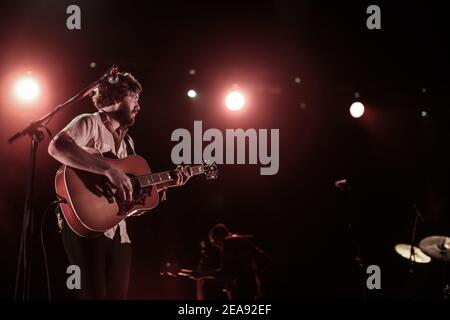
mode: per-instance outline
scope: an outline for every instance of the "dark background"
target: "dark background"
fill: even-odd
[[[203,120],[203,129],[250,128],[280,128],[280,169],[276,176],[260,176],[259,165],[219,165],[220,179],[210,182],[197,177],[184,188],[169,191],[168,200],[144,216],[127,220],[134,253],[130,299],[195,299],[195,285],[188,280],[160,277],[159,270],[164,261],[173,261],[187,267],[196,267],[200,243],[213,223],[224,222],[235,233],[255,234],[258,244],[273,257],[273,266],[264,276],[267,297],[278,299],[360,298],[357,268],[353,262],[354,247],[345,227],[350,220],[354,223],[366,264],[380,265],[382,290],[369,292],[369,299],[440,298],[443,281],[438,262],[417,266],[415,275],[408,274],[408,262],[395,253],[394,244],[410,242],[414,213],[411,204],[416,204],[425,218],[418,226],[417,241],[427,236],[440,234],[450,236],[449,197],[448,119],[449,115],[448,20],[442,1],[349,2],[299,1],[119,1],[39,1],[2,2],[0,21],[0,135],[1,164],[0,225],[1,261],[0,296],[12,299],[29,159],[27,138],[8,146],[7,138],[70,97],[97,78],[114,63],[135,75],[145,88],[140,103],[144,107],[132,132],[138,153],[146,158],[155,172],[172,168],[170,134],[177,128],[186,128],[193,133],[193,120]],[[65,287],[67,263],[53,214],[45,220],[44,235],[48,253],[53,297],[59,299],[71,298],[71,293]],[[47,137],[39,150],[35,218],[39,221],[46,206],[54,199],[52,180],[59,164],[46,153]],[[16,77],[28,71],[41,80],[42,99],[32,107],[23,107],[11,99],[11,87]],[[46,299],[45,275],[38,233],[34,241],[32,297]],[[247,92],[248,102],[243,112],[229,113],[223,105],[224,94],[236,83]],[[78,113],[95,111],[90,102],[86,100],[55,116],[49,127],[54,134]],[[69,31],[66,27],[66,7],[75,3],[81,7],[82,30]],[[345,196],[334,187],[334,180],[348,178],[352,184],[354,211],[351,215]],[[382,30],[368,30],[366,8],[372,4],[380,5]],[[363,118],[353,120],[347,111],[358,91],[367,111]],[[185,92],[194,87],[199,93],[198,99],[190,101]]]

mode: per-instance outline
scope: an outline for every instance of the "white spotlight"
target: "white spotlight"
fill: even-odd
[[[15,86],[15,93],[17,97],[21,100],[27,101],[31,101],[35,98],[36,98],[39,92],[39,87],[37,83],[33,78],[29,77],[24,77],[17,82]]]
[[[192,98],[192,99],[197,97],[197,92],[195,90],[191,89],[187,92],[188,97]]]
[[[242,109],[245,104],[245,98],[243,94],[237,91],[233,91],[228,94],[225,100],[225,103],[228,109],[232,111],[237,111],[241,109]]]
[[[355,102],[351,105],[350,110],[350,114],[355,118],[359,118],[363,116],[365,111],[365,109],[364,105],[360,102]]]

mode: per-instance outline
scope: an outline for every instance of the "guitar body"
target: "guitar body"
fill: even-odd
[[[132,155],[122,159],[117,159],[101,158],[113,166],[121,170],[132,178],[134,190],[133,193],[133,201],[124,203],[118,200],[114,195],[115,189],[111,187],[106,177],[81,170],[76,169],[63,165],[58,171],[55,178],[55,187],[57,194],[67,201],[60,204],[61,210],[69,227],[78,235],[84,237],[90,237],[99,235],[118,224],[128,216],[141,214],[157,206],[159,202],[159,196],[156,187],[152,185],[140,189],[138,180],[132,177],[148,175],[151,173],[150,169],[145,159],[136,155]]]

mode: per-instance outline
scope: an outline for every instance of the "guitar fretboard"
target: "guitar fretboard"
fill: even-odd
[[[172,181],[173,181],[176,176],[175,172],[173,171],[165,171],[167,172],[163,172],[146,175],[139,176],[133,177],[138,180],[141,188],[147,187],[149,186],[167,182]],[[196,175],[203,174],[204,172],[204,166],[202,165],[198,165],[196,166],[192,166],[190,167],[192,175]]]

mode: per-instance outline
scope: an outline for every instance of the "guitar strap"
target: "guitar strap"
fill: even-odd
[[[131,138],[127,133],[124,139],[126,144],[127,150],[127,154],[130,155],[136,155],[136,154],[131,142]]]

